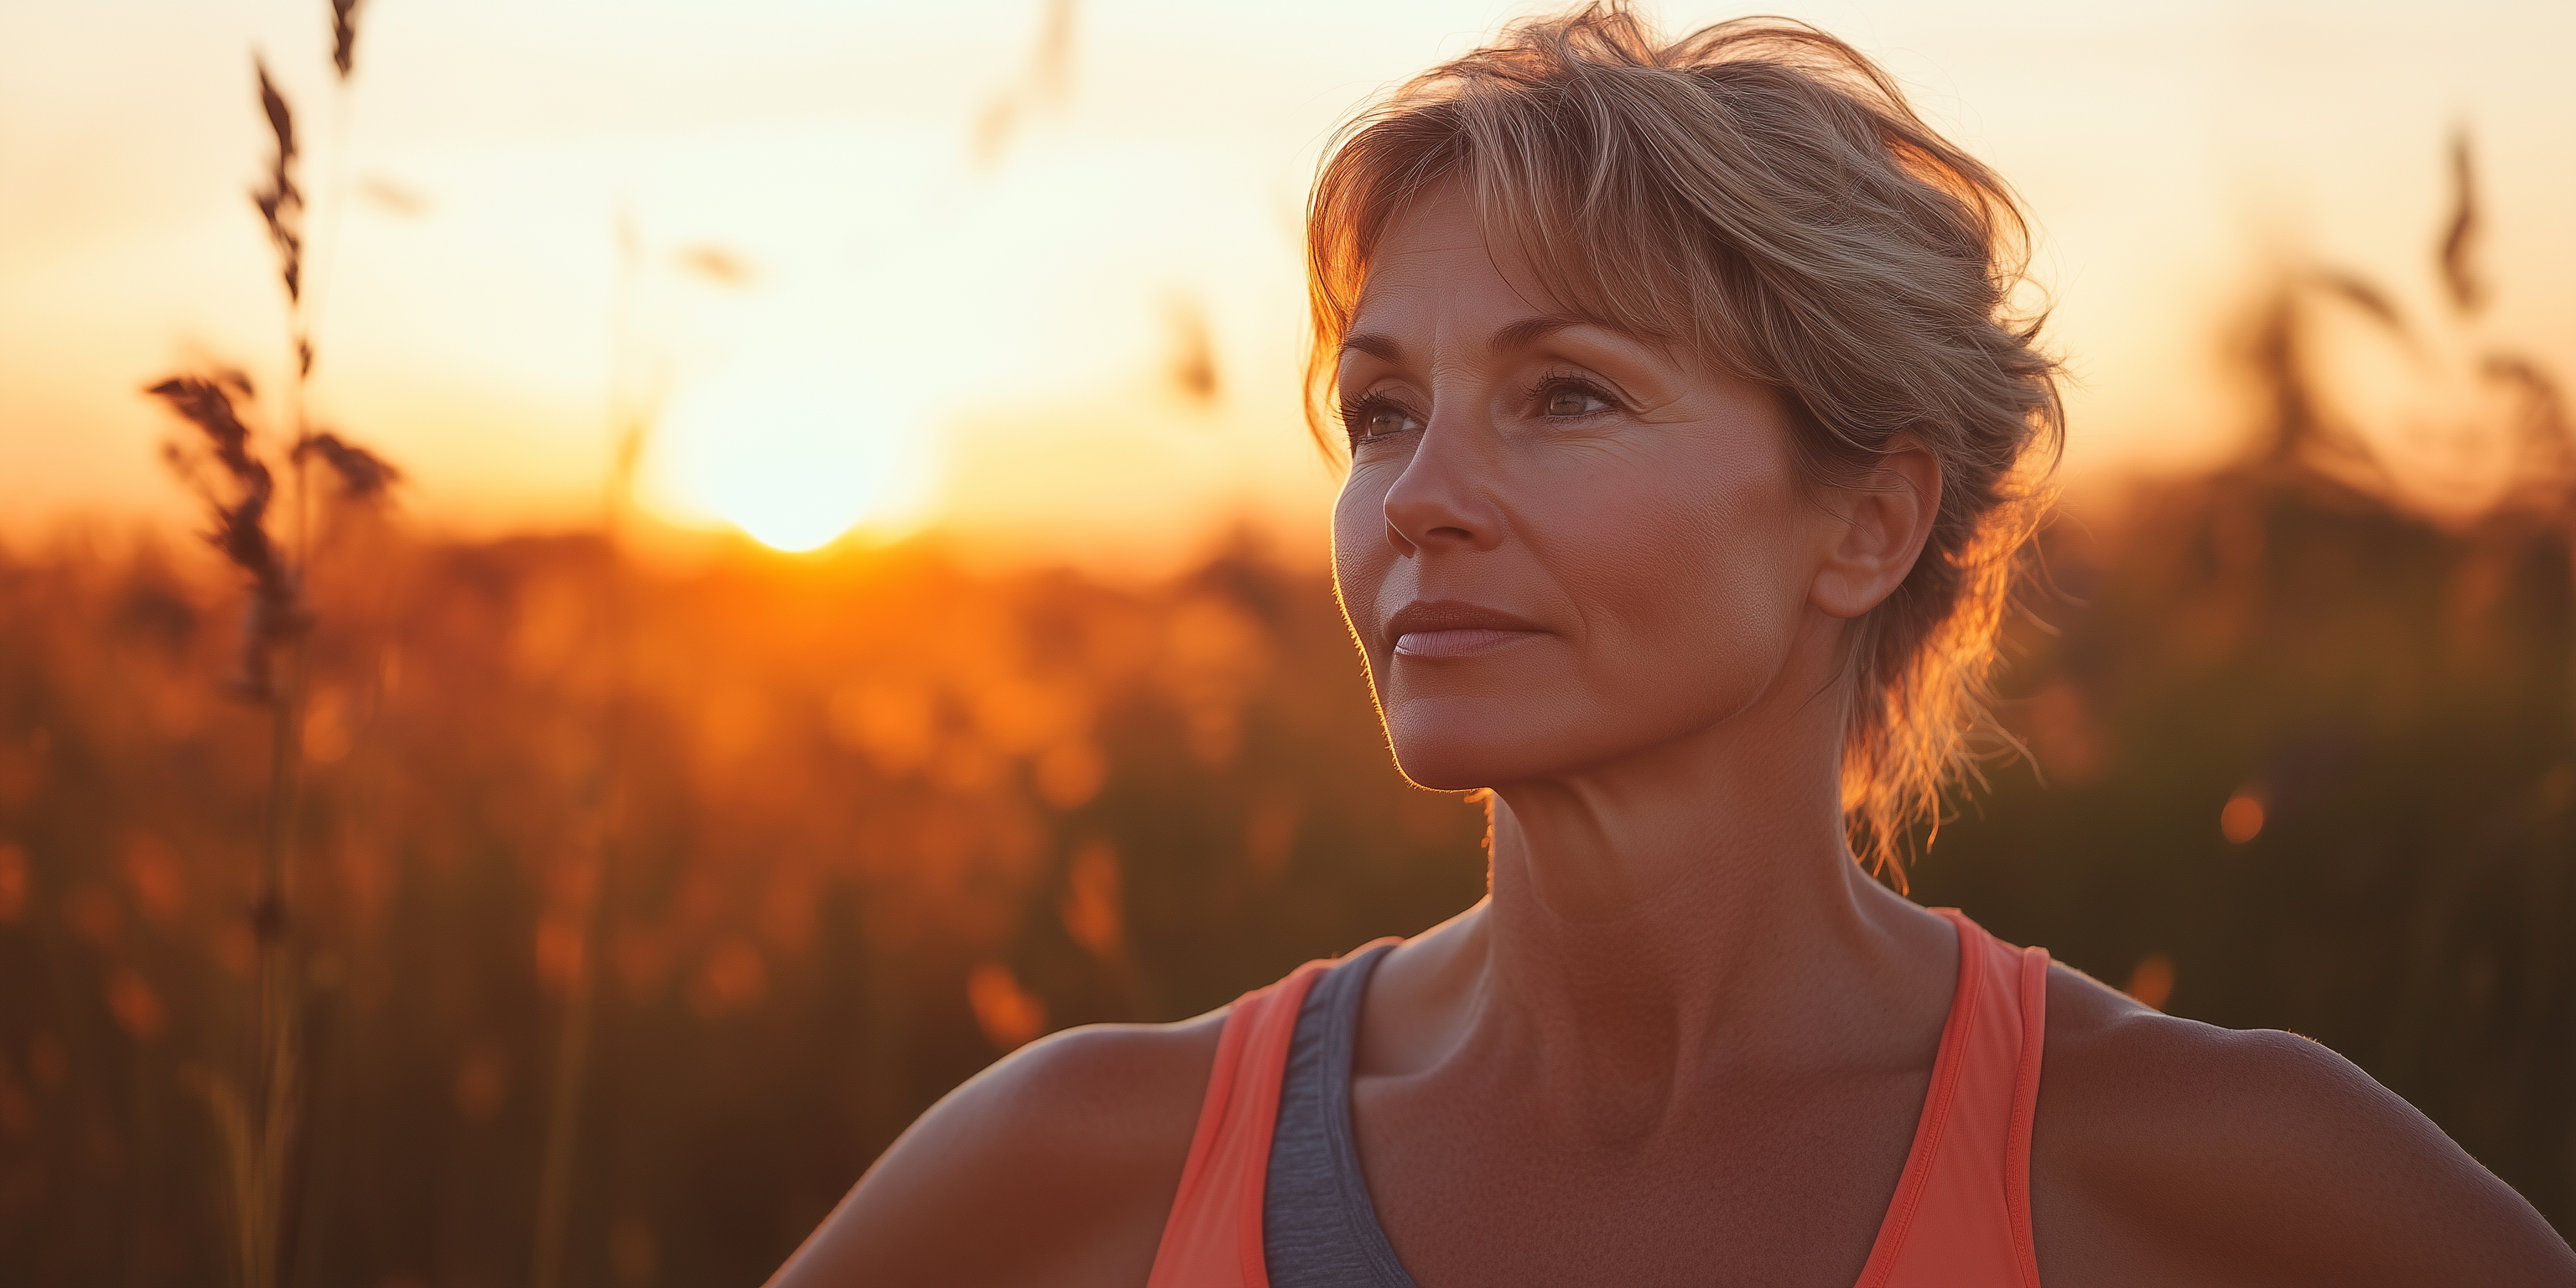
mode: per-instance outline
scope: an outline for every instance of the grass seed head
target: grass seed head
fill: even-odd
[[[374,453],[327,431],[307,436],[293,448],[293,458],[299,463],[317,455],[331,470],[340,483],[344,496],[351,501],[368,502],[382,498],[403,476],[398,468]]]
[[[276,489],[273,470],[249,449],[250,431],[233,405],[231,391],[248,385],[236,372],[225,377],[177,376],[146,389],[201,432],[234,485],[229,499],[199,480],[192,479],[208,502],[214,523],[205,538],[250,579],[253,591],[246,613],[240,676],[233,686],[246,697],[264,701],[274,696],[270,649],[300,633],[309,623],[294,573],[265,526]],[[185,472],[189,458],[174,446],[165,449],[164,458]],[[382,469],[390,469],[369,455],[367,459]]]
[[[357,34],[357,18],[361,0],[332,0],[333,62],[339,76],[344,82],[352,75],[354,60],[354,46]]]
[[[279,253],[282,277],[290,302],[300,302],[303,197],[292,176],[297,155],[291,109],[269,75],[263,60],[254,56],[262,104],[278,146],[266,187],[254,189],[253,197]]]

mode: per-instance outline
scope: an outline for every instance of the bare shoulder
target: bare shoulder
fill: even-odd
[[[966,1082],[928,1111],[888,1150],[772,1280],[773,1288],[890,1283],[913,1285],[1137,1285],[1146,1279],[1180,1178],[1213,1062],[1225,1012],[1171,1025],[1101,1025],[1069,1030],[1033,1043]]]
[[[2043,1280],[2053,1288],[2152,1284],[2576,1285],[2576,1256],[2537,1213],[2413,1108],[2328,1048],[2286,1032],[2229,1030],[2163,1015],[2061,965],[2049,980],[2047,1030],[2032,1157],[2033,1227]]]

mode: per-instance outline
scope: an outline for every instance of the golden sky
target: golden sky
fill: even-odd
[[[1102,0],[1078,4],[1057,75],[1036,74],[1046,0],[956,0],[905,6],[838,0],[368,0],[349,95],[331,90],[323,0],[19,0],[0,11],[0,535],[21,536],[80,514],[184,516],[186,500],[153,459],[168,422],[136,390],[178,364],[220,358],[282,388],[284,318],[264,233],[244,194],[267,157],[249,55],[265,50],[308,138],[317,330],[316,417],[379,447],[411,472],[405,507],[424,522],[469,531],[584,522],[598,510],[613,401],[661,408],[642,481],[647,505],[676,524],[738,526],[780,544],[935,523],[993,551],[1160,567],[1189,554],[1214,526],[1246,513],[1313,553],[1332,485],[1297,419],[1297,208],[1320,143],[1377,88],[1465,48],[1526,5],[1313,0],[1298,5]],[[1881,57],[1929,117],[2019,185],[2041,223],[2040,276],[2058,303],[2052,329],[2077,378],[2068,469],[2080,481],[2222,451],[2237,424],[2216,372],[2214,326],[2285,255],[2357,265],[2429,311],[2429,247],[2448,206],[2444,140],[2463,123],[2479,143],[2499,303],[2488,325],[2576,379],[2576,76],[2576,4],[1954,2],[1778,4]],[[1189,397],[1172,375],[1203,333],[1215,396]],[[1671,2],[1651,8],[1676,29],[1739,10]]]

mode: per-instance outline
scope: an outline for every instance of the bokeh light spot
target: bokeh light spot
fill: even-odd
[[[982,1032],[994,1047],[1006,1052],[1024,1045],[1045,1030],[1047,1012],[1042,1002],[1025,991],[1006,965],[989,961],[976,966],[967,979],[968,999]]]
[[[2177,972],[2171,956],[2158,952],[2146,955],[2134,966],[2123,991],[2138,1002],[2156,1010],[2164,1010],[2174,988]]]
[[[2249,790],[2239,792],[2230,798],[2222,809],[2219,829],[2230,843],[2242,845],[2254,839],[2261,831],[2265,822],[2265,809],[2260,799]]]

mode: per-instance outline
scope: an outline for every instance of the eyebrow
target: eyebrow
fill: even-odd
[[[1557,331],[1583,323],[1584,319],[1566,315],[1539,315],[1505,325],[1497,330],[1488,343],[1488,350],[1498,356],[1529,345]],[[1342,352],[1360,352],[1392,364],[1401,363],[1401,346],[1391,337],[1373,333],[1356,333],[1346,337],[1340,347]]]
[[[1497,356],[1525,347],[1557,331],[1583,323],[1583,319],[1565,315],[1542,315],[1521,320],[1498,329],[1489,342],[1489,351]]]
[[[1339,349],[1346,354],[1353,351],[1363,353],[1391,364],[1401,363],[1401,348],[1392,338],[1371,333],[1359,333],[1346,336]]]

